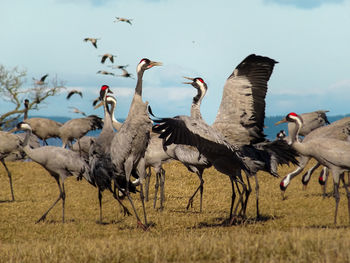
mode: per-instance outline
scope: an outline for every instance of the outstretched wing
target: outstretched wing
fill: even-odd
[[[245,58],[235,69],[226,82],[224,88],[221,104],[216,118],[213,127],[221,132],[228,142],[238,144],[248,144],[263,141],[265,136],[263,132],[265,113],[265,98],[267,91],[267,83],[273,71],[274,65],[279,62],[269,58],[252,54]]]
[[[164,139],[164,146],[172,144],[182,144],[194,146],[205,156],[210,160],[222,157],[231,158],[240,163],[242,169],[249,170],[244,161],[239,148],[238,147],[227,142],[222,135],[202,120],[193,118],[186,116],[179,116],[172,118],[165,118],[156,120],[160,124],[153,127],[153,131],[160,133],[160,138]]]

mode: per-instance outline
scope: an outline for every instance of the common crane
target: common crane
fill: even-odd
[[[235,210],[235,214],[239,204],[243,204],[241,211],[244,217],[249,194],[246,184],[242,180],[240,170],[243,169],[247,175],[255,175],[258,170],[264,170],[278,177],[277,164],[297,163],[295,158],[296,154],[285,142],[279,140],[271,142],[266,141],[263,132],[263,125],[265,113],[265,97],[267,90],[267,83],[272,73],[276,60],[252,54],[243,60],[235,69],[226,82],[221,103],[217,117],[212,127],[208,126],[203,120],[199,120],[186,116],[178,116],[174,118],[164,118],[159,120],[161,124],[154,130],[162,131],[161,138],[165,138],[165,146],[173,143],[191,145],[197,147],[200,153],[204,155],[218,171],[228,175],[231,181],[232,193],[230,213],[230,223],[234,222],[233,209],[235,198],[234,183],[242,185],[243,190]],[[258,202],[257,198],[257,213],[259,217]],[[242,200],[245,194],[244,203]]]
[[[145,71],[153,67],[163,65],[159,62],[155,62],[145,58],[139,62],[137,69],[137,82],[134,95],[131,104],[128,115],[125,121],[118,132],[114,136],[111,143],[111,158],[116,172],[116,176],[125,176],[127,184],[126,185],[126,194],[133,208],[138,224],[145,228],[147,225],[146,213],[144,203],[143,186],[145,174],[145,162],[144,157],[150,136],[150,131],[152,127],[152,122],[148,115],[147,108],[148,102],[144,103],[142,100],[142,79]],[[136,170],[140,179],[140,195],[144,213],[145,225],[142,224],[129,193],[128,184],[130,181],[130,177],[132,170]]]
[[[86,37],[88,38],[84,38],[85,43],[86,42],[90,41],[92,45],[96,48],[97,48],[97,41],[101,39],[99,38],[92,38]]]
[[[350,192],[347,185],[344,180],[344,171],[350,171],[350,142],[341,140],[335,138],[311,136],[312,132],[301,142],[299,138],[299,132],[303,125],[302,117],[292,111],[285,118],[277,123],[292,122],[296,125],[293,128],[289,127],[288,130],[291,139],[290,143],[292,147],[302,155],[315,158],[319,163],[330,169],[333,177],[335,204],[334,225],[337,221],[338,204],[340,199],[339,190],[339,182],[342,180],[347,196],[348,201],[349,223],[350,221]],[[318,132],[321,128],[314,131]]]
[[[18,130],[23,130],[27,132],[23,145],[23,150],[29,158],[44,167],[56,181],[58,185],[59,191],[59,197],[55,201],[49,208],[36,222],[44,221],[47,215],[54,206],[62,199],[62,222],[66,221],[65,220],[65,201],[66,195],[64,185],[64,181],[67,177],[72,176],[76,176],[80,178],[84,177],[89,183],[92,183],[89,172],[89,167],[87,163],[81,158],[79,154],[70,150],[58,147],[52,146],[46,146],[33,149],[29,146],[28,141],[32,130],[29,124],[24,122],[22,122],[17,125]]]

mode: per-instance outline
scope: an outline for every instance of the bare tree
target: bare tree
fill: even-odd
[[[33,82],[31,87],[24,85],[26,81],[25,78],[27,74],[26,70],[21,70],[16,67],[12,69],[8,69],[1,65],[0,66],[0,95],[1,99],[13,104],[12,110],[5,113],[0,112],[0,130],[10,127],[18,120],[25,110],[23,104],[24,99],[29,99],[28,110],[39,110],[39,104],[49,97],[57,95],[61,90],[65,88],[63,81],[58,81],[57,76],[53,78],[46,84],[42,85],[38,85]]]

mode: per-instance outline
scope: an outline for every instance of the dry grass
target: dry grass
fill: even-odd
[[[138,228],[134,217],[124,217],[119,206],[109,193],[105,192],[103,202],[105,225],[97,225],[98,213],[97,190],[83,181],[77,181],[73,178],[66,179],[66,224],[61,224],[61,204],[53,209],[44,223],[33,224],[58,196],[58,188],[53,178],[36,163],[9,163],[9,168],[13,173],[16,202],[6,202],[10,197],[8,182],[4,169],[0,168],[0,262],[195,262],[350,262],[350,234],[344,189],[341,189],[341,200],[337,226],[333,226],[334,198],[322,198],[316,175],[312,180],[307,191],[301,191],[300,177],[295,179],[289,187],[286,194],[288,198],[282,202],[279,187],[280,180],[266,174],[259,174],[260,183],[261,211],[265,220],[255,222],[255,193],[252,194],[248,208],[248,221],[242,224],[228,227],[221,224],[228,215],[231,193],[229,179],[212,169],[206,171],[204,175],[205,182],[203,212],[198,214],[199,206],[198,198],[194,201],[194,206],[188,212],[185,208],[189,197],[198,184],[198,180],[196,176],[187,172],[186,168],[177,163],[166,164],[166,195],[165,210],[161,212],[152,208],[152,201],[147,203],[148,218],[155,224],[147,233]],[[279,173],[283,175],[294,168],[285,166]],[[135,201],[141,213],[140,200],[135,196]],[[153,184],[150,191],[153,199]],[[331,191],[330,183],[327,191]]]

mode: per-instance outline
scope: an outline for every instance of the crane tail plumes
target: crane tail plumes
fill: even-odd
[[[261,160],[264,164],[264,167],[259,168],[268,172],[274,176],[279,177],[277,170],[278,165],[284,165],[284,164],[288,165],[291,163],[295,165],[299,164],[298,160],[296,159],[299,155],[286,141],[282,140],[277,140],[273,141],[268,141],[261,143],[255,144],[254,146],[248,145],[242,147],[244,153],[249,150],[249,147],[255,147],[254,153],[257,159]]]

